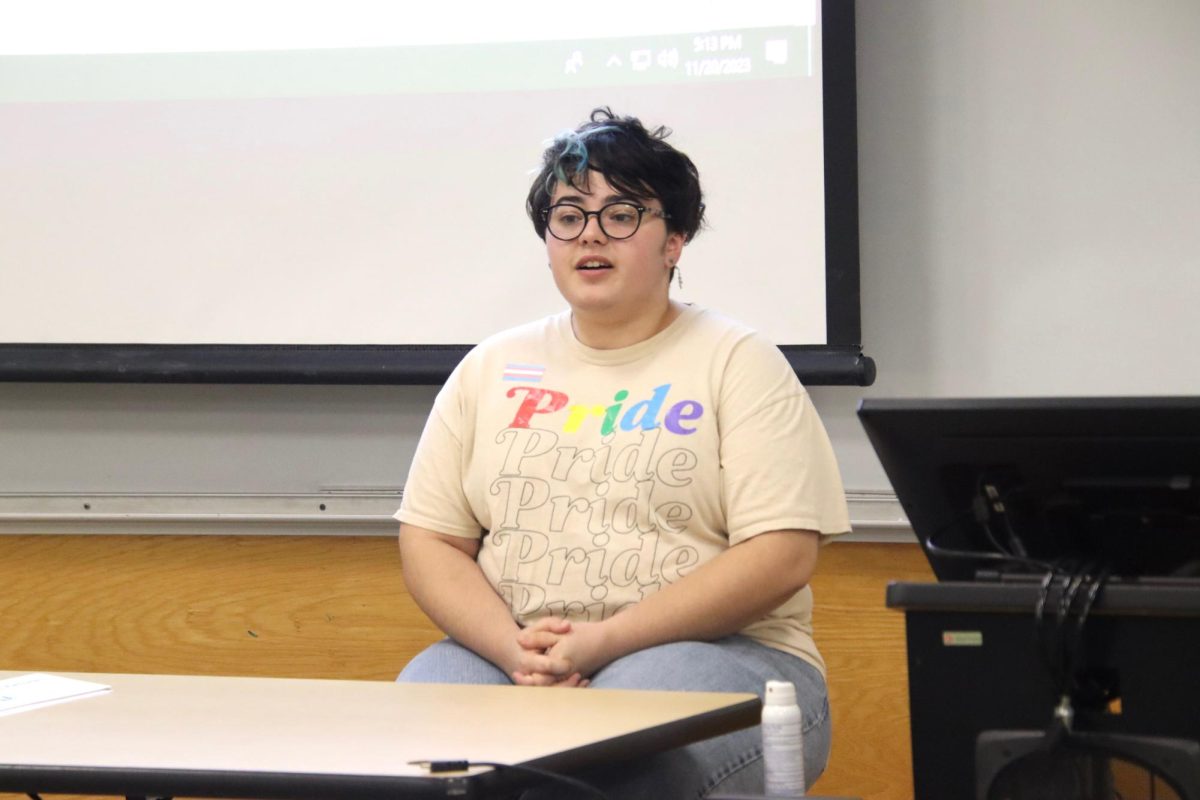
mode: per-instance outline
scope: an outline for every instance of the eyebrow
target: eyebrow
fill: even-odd
[[[602,205],[605,205],[617,202],[625,202],[636,203],[641,202],[636,198],[629,195],[611,194],[603,199]],[[554,201],[552,205],[561,203],[584,204],[585,198],[579,195],[572,194],[563,196]]]

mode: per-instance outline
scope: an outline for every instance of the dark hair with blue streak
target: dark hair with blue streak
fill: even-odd
[[[588,191],[590,174],[597,171],[615,191],[641,202],[657,197],[668,217],[665,221],[669,231],[681,233],[688,242],[697,234],[703,224],[704,207],[698,172],[690,158],[666,142],[671,130],[661,126],[649,132],[636,117],[618,117],[607,106],[592,110],[589,121],[556,137],[543,153],[542,166],[528,194],[526,208],[539,238],[546,239],[545,211],[557,186],[562,183],[584,192]]]

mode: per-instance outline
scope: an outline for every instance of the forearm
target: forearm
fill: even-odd
[[[515,670],[520,654],[516,639],[519,628],[503,600],[494,590],[471,554],[446,542],[436,534],[402,524],[400,539],[402,567],[407,589],[418,605],[444,633],[509,673]]]
[[[604,623],[611,659],[665,642],[688,640],[710,641],[737,632],[779,606],[807,584],[815,568],[818,548],[818,534],[805,531],[779,531],[756,536],[731,548],[678,581],[619,613]]]

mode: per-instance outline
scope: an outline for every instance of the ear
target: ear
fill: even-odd
[[[685,238],[683,234],[678,232],[672,232],[668,234],[663,250],[666,262],[671,265],[677,265],[681,257],[682,251],[685,244]]]

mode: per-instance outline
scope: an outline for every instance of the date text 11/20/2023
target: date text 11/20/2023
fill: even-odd
[[[748,74],[752,71],[751,57],[744,56],[698,59],[691,59],[684,62],[685,74],[690,77],[699,77]]]

